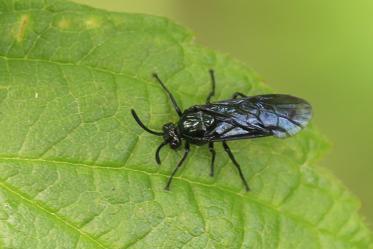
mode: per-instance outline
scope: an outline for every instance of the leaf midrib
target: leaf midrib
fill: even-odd
[[[328,230],[320,228],[296,215],[295,215],[277,207],[266,201],[253,197],[250,193],[245,193],[237,192],[224,188],[218,186],[213,184],[208,184],[196,181],[186,178],[182,176],[176,176],[173,178],[185,182],[192,186],[198,186],[202,187],[215,189],[217,191],[223,192],[232,196],[238,196],[241,200],[245,199],[260,206],[264,207],[272,211],[280,216],[282,215],[291,219],[309,229],[315,232],[317,235],[322,234],[330,235],[334,237],[337,237],[341,240],[350,243],[352,243],[348,240],[344,240],[334,233]],[[27,162],[34,162],[45,163],[51,165],[61,164],[70,165],[76,167],[82,167],[92,169],[123,171],[127,171],[140,173],[145,174],[149,176],[157,176],[167,178],[170,176],[159,172],[150,172],[142,170],[127,167],[127,166],[118,167],[114,167],[95,164],[88,164],[75,162],[71,162],[62,160],[56,160],[35,158],[17,157],[0,157],[0,161]],[[23,194],[13,188],[10,188],[18,195],[23,197],[22,199],[28,200],[29,203],[35,203],[30,199],[26,198]],[[79,231],[79,228],[75,226],[70,222],[67,221],[59,216],[59,220],[63,220],[67,224],[76,228],[75,230]],[[51,213],[47,207],[44,207],[39,204],[36,205],[44,208],[41,209],[55,216],[55,214]],[[303,165],[301,167],[307,167],[309,166]],[[0,183],[0,187],[5,183]],[[7,188],[4,189],[8,190]]]

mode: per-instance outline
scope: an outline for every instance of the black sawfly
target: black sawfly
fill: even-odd
[[[184,153],[181,159],[178,163],[170,176],[165,188],[168,191],[173,178],[187,157],[190,150],[190,144],[201,145],[207,144],[211,154],[210,175],[214,175],[215,152],[214,147],[214,142],[222,142],[224,149],[235,166],[247,192],[250,190],[239,164],[236,160],[226,141],[272,136],[279,138],[283,138],[291,136],[297,133],[308,124],[312,116],[312,107],[308,102],[300,98],[288,95],[280,94],[269,94],[253,96],[247,96],[238,92],[234,93],[231,99],[214,102],[210,101],[215,93],[215,80],[214,71],[210,69],[212,88],[206,99],[206,104],[193,106],[183,111],[179,107],[174,97],[156,73],[153,76],[164,90],[170,99],[179,119],[177,123],[166,123],[163,127],[162,132],[154,131],[145,126],[141,121],[135,111],[131,108],[131,113],[138,124],[141,128],[150,133],[159,136],[163,136],[164,141],[159,146],[156,150],[155,157],[157,164],[161,163],[159,154],[161,149],[168,144],[174,150],[180,148],[184,139]]]

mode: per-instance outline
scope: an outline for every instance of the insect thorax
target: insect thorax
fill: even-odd
[[[194,110],[186,111],[180,119],[179,123],[179,127],[181,135],[188,138],[193,143],[197,144],[201,144],[205,143],[208,138],[209,134],[208,133],[214,128],[215,124],[215,119],[213,116],[202,111]]]

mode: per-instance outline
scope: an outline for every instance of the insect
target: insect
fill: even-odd
[[[135,120],[141,128],[150,133],[159,136],[163,136],[163,141],[156,150],[155,157],[157,163],[161,164],[159,153],[162,148],[169,143],[171,149],[176,150],[180,148],[184,141],[184,153],[181,159],[177,164],[167,182],[165,189],[169,190],[173,178],[187,157],[190,150],[190,144],[201,145],[207,144],[211,155],[210,176],[214,176],[214,165],[216,153],[213,146],[217,142],[221,142],[225,151],[236,168],[246,190],[250,190],[249,186],[243,174],[240,166],[229,147],[227,141],[272,136],[279,138],[284,138],[294,135],[307,125],[312,116],[312,108],[310,104],[302,99],[288,95],[280,94],[271,94],[252,96],[247,96],[238,92],[234,93],[231,99],[214,102],[210,101],[215,93],[215,78],[213,70],[209,70],[212,87],[204,105],[196,105],[182,111],[178,105],[174,97],[156,73],[153,76],[167,94],[179,118],[177,123],[167,123],[163,125],[162,132],[151,130],[143,124],[135,111],[131,108],[131,112]]]

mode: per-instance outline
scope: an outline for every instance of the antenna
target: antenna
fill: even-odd
[[[163,136],[163,132],[159,132],[151,130],[144,125],[141,121],[136,113],[132,108],[131,111],[131,112],[135,120],[141,128],[150,133],[158,136]]]
[[[155,158],[158,165],[162,164],[161,163],[160,157],[159,155],[160,151],[164,145],[165,147],[165,145],[169,143],[166,141],[164,141],[164,142],[160,144],[156,151]]]

